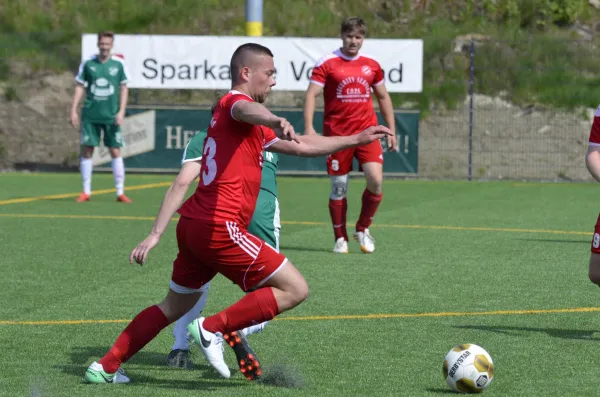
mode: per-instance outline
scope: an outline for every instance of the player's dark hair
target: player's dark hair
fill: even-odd
[[[343,21],[341,25],[341,34],[343,35],[352,32],[356,30],[362,35],[366,35],[367,31],[367,26],[366,22],[362,19],[358,17],[350,17]]]
[[[238,47],[233,54],[231,59],[230,66],[230,70],[232,82],[236,82],[235,81],[240,72],[243,67],[248,66],[248,55],[265,55],[273,57],[271,50],[266,47],[256,43],[247,43]]]
[[[112,38],[110,39],[114,40],[114,33],[111,31],[103,31],[99,33],[98,34],[98,40],[99,42],[101,38],[105,37]]]

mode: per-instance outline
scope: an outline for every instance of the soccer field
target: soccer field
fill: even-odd
[[[335,255],[327,204],[329,179],[279,178],[282,217],[281,249],[306,277],[310,287],[309,300],[270,323],[262,333],[249,338],[268,374],[285,369],[287,380],[303,386],[295,389],[247,382],[237,369],[231,349],[225,351],[233,378],[220,379],[194,346],[196,369],[187,371],[164,366],[172,344],[171,325],[123,367],[133,382],[126,385],[88,385],[81,383],[86,366],[103,355],[136,312],[161,300],[167,291],[172,263],[176,253],[174,221],[144,267],[128,264],[129,253],[147,234],[172,176],[127,175],[127,193],[134,204],[116,204],[111,174],[94,174],[92,202],[79,204],[74,201],[80,190],[79,174],[0,174],[0,303],[0,396],[271,396],[433,396],[451,393],[442,376],[442,363],[446,352],[459,343],[476,343],[488,350],[496,365],[495,378],[485,396],[597,396],[600,346],[600,290],[587,279],[590,240],[600,206],[596,184],[553,184],[508,182],[384,181],[384,198],[371,229],[377,248],[374,254],[364,255],[352,240],[349,255]],[[210,289],[206,312],[210,315],[237,300],[243,292],[219,274]],[[364,181],[352,179],[349,190],[349,232],[358,215]]]

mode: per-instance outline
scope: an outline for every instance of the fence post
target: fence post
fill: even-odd
[[[469,92],[470,99],[469,108],[469,137],[468,160],[468,180],[471,181],[472,179],[472,149],[473,127],[473,108],[474,86],[475,55],[475,45],[474,40],[472,37],[470,47],[470,61]]]
[[[246,0],[246,36],[263,36],[263,0]]]

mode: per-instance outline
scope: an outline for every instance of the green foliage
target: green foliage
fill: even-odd
[[[15,101],[19,100],[18,93],[15,87],[11,85],[8,85],[4,90],[4,96],[7,102],[8,101]]]
[[[424,91],[418,94],[395,94],[391,96],[396,106],[416,107],[425,112],[437,107],[453,108],[462,103],[469,87],[469,53],[454,50],[456,36],[474,33],[485,35],[490,39],[478,44],[475,59],[476,92],[488,95],[504,94],[510,100],[520,104],[535,102],[553,106],[571,108],[594,105],[597,99],[596,57],[590,46],[579,45],[565,28],[574,23],[593,20],[597,12],[583,0],[455,0],[416,2],[411,0],[317,1],[292,2],[285,0],[270,0],[264,3],[264,35],[272,36],[337,37],[341,20],[350,15],[361,15],[368,23],[369,37],[392,38],[422,38],[424,42]],[[0,21],[0,80],[11,79],[10,66],[15,60],[26,64],[31,71],[76,69],[79,60],[81,33],[111,30],[120,33],[159,34],[244,35],[245,0],[235,0],[225,3],[215,0],[180,0],[166,3],[162,0],[146,0],[143,7],[133,0],[78,1],[58,0],[43,3],[37,0],[22,0],[3,3]]]

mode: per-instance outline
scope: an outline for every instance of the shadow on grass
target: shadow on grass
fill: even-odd
[[[525,241],[540,242],[551,243],[582,244],[590,244],[592,239],[580,240],[558,239],[546,239],[526,238],[520,238],[519,240]]]
[[[299,246],[282,245],[280,248],[280,252],[291,251],[313,252],[322,252],[333,253],[331,249],[306,246],[301,247]]]
[[[150,384],[157,387],[172,389],[190,389],[214,390],[224,387],[239,387],[250,383],[240,376],[236,376],[237,368],[231,372],[234,379],[225,379],[216,373],[214,369],[207,364],[203,363],[203,359],[199,354],[191,357],[196,359],[192,370],[198,374],[197,379],[191,380],[182,379],[179,377],[170,379],[156,378],[143,374],[145,369],[184,373],[191,371],[167,367],[166,362],[167,354],[161,354],[153,352],[141,351],[132,358],[124,367],[127,374],[132,380],[126,387]],[[88,346],[76,348],[69,352],[71,363],[54,366],[66,374],[83,379],[87,366],[105,354],[107,350],[106,346]],[[128,365],[132,370],[128,373]]]
[[[600,332],[595,330],[578,330],[566,329],[544,328],[516,327],[510,326],[455,326],[455,328],[478,330],[493,332],[502,334],[518,336],[525,332],[533,332],[544,333],[549,336],[562,339],[579,340],[585,340],[597,342],[600,342],[600,338],[594,338],[594,333]]]
[[[449,394],[456,395],[458,394],[449,388],[429,388],[425,390],[428,392],[429,392],[441,394]]]

